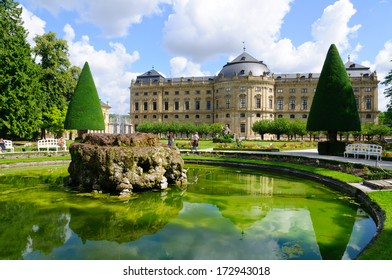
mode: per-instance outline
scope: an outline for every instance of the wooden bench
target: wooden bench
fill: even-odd
[[[11,140],[3,140],[4,144],[5,144],[5,148],[6,150],[10,150],[10,152],[14,152],[14,149],[13,144]]]
[[[354,158],[359,158],[359,156],[364,156],[365,159],[370,159],[371,155],[372,156],[376,157],[376,160],[382,160],[382,146],[373,144],[348,144],[346,147],[344,154],[344,157],[349,157],[349,155],[353,155]]]
[[[65,150],[67,149],[65,148],[60,146],[58,143],[59,140],[58,139],[48,138],[46,139],[38,140],[38,151],[42,151],[40,150],[43,149],[47,151],[48,153],[51,149],[55,149],[56,153],[59,149],[63,148]]]

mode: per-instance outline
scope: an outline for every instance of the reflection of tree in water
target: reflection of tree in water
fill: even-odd
[[[169,192],[150,192],[138,194],[136,198],[125,204],[123,203],[109,204],[105,203],[92,208],[90,207],[71,207],[71,218],[70,227],[84,242],[87,240],[100,240],[115,241],[119,243],[134,241],[145,235],[154,234],[163,228],[172,218],[176,217],[183,206],[182,197],[179,191],[171,191]]]
[[[0,201],[0,259],[23,259],[23,254],[28,250],[29,252],[38,251],[44,254],[50,253],[53,249],[62,245],[65,241],[65,228],[68,222],[61,209],[51,209],[49,210],[38,207],[34,203],[22,202],[19,203],[15,200],[7,202]]]

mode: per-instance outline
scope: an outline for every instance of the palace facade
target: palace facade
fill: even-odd
[[[307,120],[320,73],[273,74],[265,63],[256,59],[244,51],[241,55],[224,65],[217,76],[187,77],[166,78],[157,71],[153,69],[139,76],[131,82],[130,93],[130,116],[132,125],[137,132],[137,125],[143,122],[192,122],[196,124],[205,123],[209,124],[220,123],[229,127],[231,131],[239,137],[253,139],[257,136],[251,129],[254,122],[261,120],[272,120],[276,118],[287,118],[291,120]],[[370,68],[348,61],[345,65],[352,84],[360,117],[362,123],[369,122],[378,123],[378,82],[376,72],[371,72]]]

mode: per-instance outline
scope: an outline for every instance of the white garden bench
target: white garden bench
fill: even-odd
[[[3,140],[5,145],[6,150],[10,150],[10,152],[14,152],[14,149],[13,144],[11,140]]]
[[[58,143],[59,140],[58,139],[48,138],[46,139],[38,140],[38,151],[40,151],[43,149],[47,151],[48,153],[51,149],[55,149],[56,153],[60,148],[64,148],[62,149],[66,150],[66,145],[63,146],[65,147],[61,147]]]
[[[346,147],[344,154],[344,157],[349,157],[349,155],[353,155],[354,158],[358,158],[362,155],[366,159],[370,159],[371,155],[372,156],[376,157],[376,160],[382,160],[382,146],[373,144],[348,144]]]

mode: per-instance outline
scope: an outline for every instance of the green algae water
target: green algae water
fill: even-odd
[[[104,194],[90,194],[67,191],[64,187],[68,174],[66,165],[34,167],[19,169],[0,169],[0,259],[108,260],[144,260],[167,260],[210,259],[215,260],[272,259],[354,259],[373,237],[377,226],[368,214],[350,198],[319,183],[294,177],[261,172],[249,169],[188,164],[188,186],[184,189],[169,188],[163,191],[134,194],[128,201]]]

